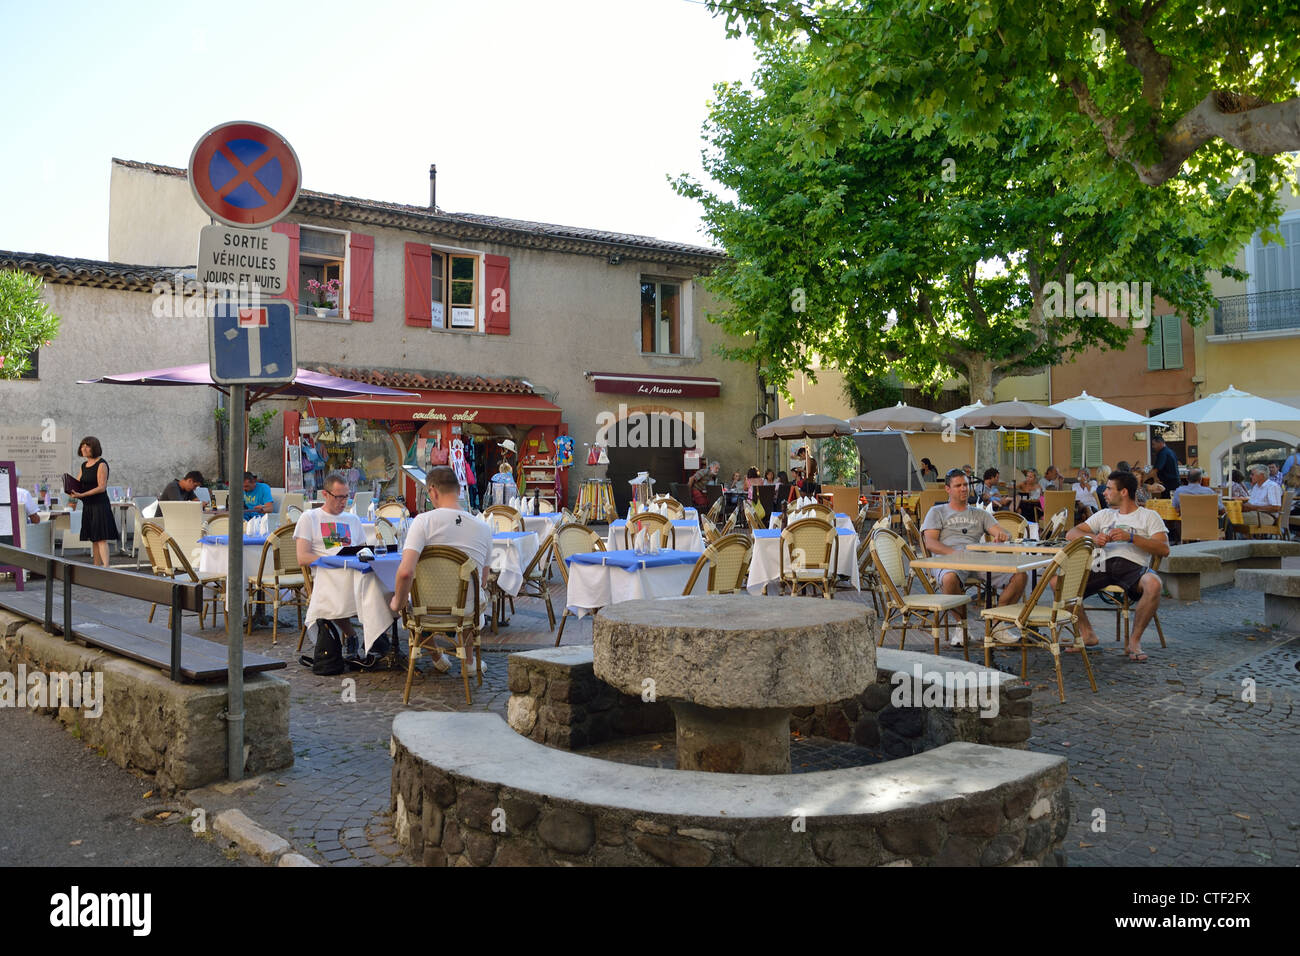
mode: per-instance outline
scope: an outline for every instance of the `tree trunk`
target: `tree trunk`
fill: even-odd
[[[969,401],[973,403],[978,400],[987,405],[994,402],[994,363],[989,360],[973,356],[967,360],[966,375],[970,389]],[[997,446],[997,432],[993,430],[975,430],[974,435],[975,460],[973,464],[976,475],[981,476],[984,470],[990,467],[998,467]]]

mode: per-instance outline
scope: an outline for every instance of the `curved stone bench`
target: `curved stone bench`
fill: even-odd
[[[1062,845],[1070,820],[1066,760],[1057,756],[958,742],[915,756],[872,766],[803,774],[739,775],[656,769],[615,763],[548,748],[516,734],[495,714],[407,712],[395,717],[392,735],[394,767],[392,793],[395,831],[413,860],[429,865],[947,865],[1064,864]]]
[[[1300,542],[1262,539],[1194,542],[1171,547],[1169,556],[1163,560],[1158,572],[1172,598],[1179,600],[1199,600],[1203,588],[1233,584],[1235,572],[1241,569],[1280,569],[1282,557],[1300,556]]]
[[[1300,631],[1300,570],[1271,570],[1248,569],[1236,571],[1235,586],[1240,589],[1264,592],[1265,624],[1288,631]]]

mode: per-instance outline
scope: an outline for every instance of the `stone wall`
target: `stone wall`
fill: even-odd
[[[791,719],[791,729],[805,736],[819,736],[881,750],[892,758],[912,755],[955,741],[961,741],[1024,749],[1031,733],[1032,689],[1013,676],[972,663],[922,653],[882,649],[877,650],[877,681],[857,696],[829,704],[796,709]],[[912,680],[917,664],[925,675],[963,675],[973,673],[996,687],[996,714],[984,717],[976,707],[894,706],[890,699],[895,690],[895,675]]]
[[[868,767],[792,775],[712,774],[623,765],[544,747],[513,732],[497,715],[407,712],[394,720],[392,802],[397,837],[415,863],[433,866],[586,865],[622,866],[789,865],[1063,865],[1070,812],[1066,762],[1061,757],[957,742],[923,754]]]
[[[42,627],[0,610],[0,672],[35,674],[98,672],[103,675],[102,714],[92,718],[84,708],[50,706],[30,708],[55,717],[88,746],[98,748],[121,767],[151,773],[161,789],[190,789],[227,778],[227,725],[221,716],[226,708],[226,685],[174,683],[159,669],[47,634]],[[245,678],[245,775],[252,775],[292,766],[293,755],[289,732],[289,684],[284,680],[260,674]]]
[[[509,655],[509,685],[512,695],[507,704],[507,720],[515,731],[539,743],[567,750],[574,750],[616,737],[671,731],[675,725],[672,712],[666,703],[649,703],[616,690],[594,676],[592,647],[571,646]]]

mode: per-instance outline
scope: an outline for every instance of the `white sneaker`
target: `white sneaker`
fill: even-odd
[[[473,662],[467,659],[461,662],[463,667],[471,674],[474,674],[480,672],[476,670]],[[488,672],[488,668],[485,663],[482,662],[482,658],[480,656],[480,665],[481,673],[486,675]]]
[[[958,626],[950,632],[949,643],[951,647],[962,647],[965,643],[965,630],[964,626]]]
[[[440,674],[444,674],[449,672],[451,668],[450,663],[445,655],[441,655],[432,662],[433,669]]]
[[[1009,644],[1017,644],[1021,643],[1022,638],[1019,630],[1015,625],[1004,624],[994,630],[994,639],[1000,643]]]

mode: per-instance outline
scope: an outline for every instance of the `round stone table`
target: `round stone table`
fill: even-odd
[[[767,774],[790,773],[790,713],[793,708],[831,702],[857,695],[876,680],[876,648],[871,613],[860,604],[809,598],[728,595],[620,602],[605,609],[594,619],[594,675],[626,694],[668,702],[676,715],[677,768],[717,772]]]

